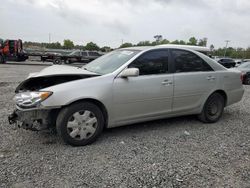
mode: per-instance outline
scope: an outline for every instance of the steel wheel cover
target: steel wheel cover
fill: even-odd
[[[79,111],[74,113],[69,119],[67,123],[67,130],[70,137],[77,140],[81,140],[90,138],[96,131],[97,127],[97,119],[93,112],[86,110],[82,111]]]

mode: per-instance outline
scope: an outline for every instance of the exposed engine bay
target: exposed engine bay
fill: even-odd
[[[50,75],[52,76],[34,77],[28,78],[28,79],[24,81],[16,88],[15,93],[23,92],[28,91],[37,91],[44,88],[72,81],[82,79],[97,76],[99,75]]]
[[[32,109],[30,106],[28,109],[31,108],[31,110],[27,110],[23,111],[21,110],[15,110],[13,113],[9,115],[8,119],[10,124],[15,124],[19,127],[21,127],[25,129],[36,130],[41,130],[46,129],[52,125],[55,125],[55,117],[57,117],[57,112],[58,114],[59,109]],[[59,74],[57,75],[48,75],[36,77],[31,77],[25,80],[16,88],[15,93],[19,94],[26,93],[39,92],[39,90],[52,86],[61,84],[72,81],[98,76],[99,75],[87,74]],[[26,109],[25,107],[22,107],[22,109]],[[16,106],[20,107],[17,103]]]

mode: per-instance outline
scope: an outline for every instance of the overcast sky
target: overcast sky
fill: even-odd
[[[5,39],[10,38],[14,39],[19,38],[28,41],[49,42],[49,33],[51,33],[51,42],[62,42],[64,38],[73,40],[75,44],[85,44],[91,41],[95,42],[100,46],[109,45],[107,46],[118,47],[122,42],[127,42],[138,43],[139,41],[148,40],[152,41],[154,35],[160,34],[165,38],[171,41],[177,39],[187,40],[191,37],[202,38],[207,37],[209,45],[214,44],[216,48],[225,46],[225,40],[230,40],[229,46],[238,47],[250,47],[250,0],[0,0],[0,37]]]

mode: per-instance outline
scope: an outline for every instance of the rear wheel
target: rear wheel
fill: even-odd
[[[222,114],[224,110],[225,104],[225,100],[223,96],[221,94],[217,93],[213,93],[207,100],[203,108],[202,113],[198,115],[199,120],[206,123],[213,123],[218,121],[222,115]]]
[[[65,108],[59,113],[56,124],[56,128],[58,133],[66,143],[67,143],[74,146],[83,146],[89,144],[90,144],[96,140],[101,133],[103,129],[104,125],[104,118],[102,113],[98,106],[92,103],[86,102],[79,102],[81,103],[76,103],[70,106]]]

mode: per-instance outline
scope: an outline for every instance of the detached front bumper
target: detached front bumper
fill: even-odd
[[[52,126],[55,125],[57,114],[57,110],[51,109],[40,109],[26,110],[24,111],[16,109],[13,113],[8,116],[9,123],[11,124],[15,124],[20,128],[28,129],[30,130],[37,131],[47,129]]]

